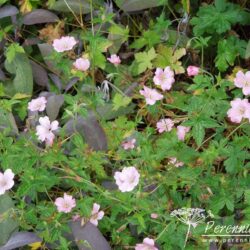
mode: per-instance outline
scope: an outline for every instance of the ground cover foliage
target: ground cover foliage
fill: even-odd
[[[249,176],[250,122],[250,73],[249,69],[250,47],[250,2],[242,0],[229,1],[223,0],[182,0],[178,1],[156,0],[149,1],[133,0],[50,0],[46,1],[28,0],[0,0],[0,222],[0,249],[90,249],[101,250],[110,249],[163,250],[192,249],[250,249],[249,242],[211,242],[204,240],[207,220],[213,220],[217,226],[248,225],[250,221],[250,180]],[[212,226],[207,233],[214,234]]]

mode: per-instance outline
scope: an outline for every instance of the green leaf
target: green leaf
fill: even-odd
[[[16,92],[12,94],[20,93],[24,94],[31,95],[33,90],[33,80],[32,69],[29,61],[28,58],[25,53],[16,53],[14,58],[10,64],[7,59],[5,62],[5,67],[9,72],[10,73],[15,74],[15,77],[13,81],[14,91]]]
[[[194,125],[192,129],[192,134],[198,146],[200,146],[201,145],[205,135],[205,131],[204,127],[202,123],[198,123],[194,124]]]
[[[112,54],[116,54],[119,50],[123,43],[128,40],[129,31],[128,27],[125,28],[124,26],[116,24],[113,24],[109,29],[109,33],[108,37],[109,41],[113,41],[111,42],[113,43],[111,47],[109,47],[109,52]]]
[[[186,52],[185,48],[181,48],[174,51],[173,48],[164,46],[165,45],[159,45],[157,49],[157,56],[155,61],[154,62],[154,66],[164,68],[167,66],[169,66],[174,70],[176,74],[184,73],[185,71],[185,69],[181,66],[182,62],[178,60],[181,58],[186,54]]]
[[[228,209],[228,210],[233,211],[234,211],[234,202],[230,199],[226,199],[225,202],[225,204]]]
[[[216,67],[222,72],[226,71],[229,66],[233,66],[235,60],[238,55],[241,55],[241,57],[245,57],[246,46],[246,42],[235,37],[232,36],[227,39],[219,41],[217,51],[217,55],[215,59]]]
[[[237,23],[244,23],[246,18],[247,18],[245,14],[246,12],[241,9],[239,5],[227,2],[224,0],[216,0],[214,5],[204,5],[200,7],[197,13],[197,17],[191,18],[191,24],[194,25],[194,29],[193,29],[195,36],[200,36],[205,33],[212,34],[216,33],[221,34],[231,29],[231,26]]]
[[[250,40],[249,40],[247,45],[245,55],[245,59],[248,59],[250,56]]]
[[[151,61],[156,58],[156,54],[154,48],[152,48],[147,52],[140,52],[135,54],[135,59],[138,67],[137,69],[137,73],[140,74],[148,69],[152,69],[153,66]]]
[[[119,108],[123,107],[127,107],[130,102],[131,102],[131,98],[130,98],[127,96],[122,95],[118,93],[116,93],[113,99],[113,110],[117,111]]]
[[[10,215],[11,209],[14,208],[14,204],[11,198],[6,194],[2,195],[0,195],[0,245],[1,245],[5,244],[11,235],[18,227],[18,225],[17,221],[13,219]]]
[[[247,189],[247,191],[246,189],[244,193],[245,197],[245,203],[249,205],[250,205],[250,189]]]
[[[15,43],[12,43],[7,49],[6,54],[7,62],[10,63],[13,61],[17,53],[25,53],[23,47],[22,48],[19,44]]]
[[[6,129],[8,129],[10,130],[9,133],[15,135],[19,134],[18,133],[18,130],[14,117],[12,113],[7,111],[0,108],[0,131],[2,131]]]
[[[190,11],[190,0],[181,0],[182,5],[186,13],[189,13]]]

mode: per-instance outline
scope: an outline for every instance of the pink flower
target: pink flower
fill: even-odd
[[[184,141],[186,133],[188,133],[190,129],[190,127],[186,127],[181,125],[179,126],[177,126],[177,135],[179,140]]]
[[[188,76],[195,76],[199,74],[199,72],[200,68],[196,66],[188,66],[187,71]]]
[[[172,86],[172,85],[175,81],[174,77],[174,73],[170,68],[169,66],[164,69],[164,70],[160,68],[157,68],[153,80],[156,85],[160,85],[163,91],[164,90],[170,90]]]
[[[176,167],[180,167],[184,165],[184,163],[183,162],[176,160],[178,159],[174,157],[170,157],[172,158],[169,158],[169,163],[175,166]]]
[[[174,125],[174,122],[170,119],[160,119],[162,120],[158,121],[156,125],[159,133],[163,133],[164,131],[168,132],[171,131]]]
[[[54,49],[58,52],[62,52],[71,50],[76,44],[77,42],[74,37],[68,36],[64,36],[59,39],[56,39],[53,41],[53,45]]]
[[[121,62],[120,57],[115,54],[112,54],[110,58],[107,58],[108,61],[115,65],[119,65]]]
[[[122,143],[122,147],[126,150],[130,149],[134,149],[135,147],[136,140],[134,137],[133,139],[126,141]]]
[[[82,58],[78,58],[73,64],[76,69],[82,71],[87,71],[89,69],[90,65],[90,61],[88,59]]]
[[[74,222],[80,219],[81,218],[79,214],[76,214],[72,216],[72,221],[74,221]]]
[[[163,95],[159,94],[155,89],[147,88],[149,87],[144,86],[144,90],[140,90],[140,94],[144,96],[146,100],[146,103],[150,105],[154,105],[156,102],[157,101],[163,99]]]
[[[238,71],[240,72],[237,72],[236,77],[234,80],[234,83],[236,87],[241,88],[242,88],[242,91],[244,95],[249,95],[250,93],[250,71],[248,71],[244,74],[242,71]]]
[[[102,219],[104,215],[104,211],[99,211],[100,209],[100,205],[96,203],[93,204],[93,209],[92,209],[90,221],[93,225],[97,226],[98,224],[98,220],[101,220]]]
[[[39,140],[43,142],[44,141],[45,141],[47,145],[51,146],[53,143],[53,139],[54,141],[55,136],[52,131],[57,130],[59,125],[58,121],[53,121],[52,124],[47,116],[43,117],[40,117],[39,120],[40,126],[39,124],[36,128],[36,135],[37,135]]]
[[[0,195],[4,194],[7,190],[11,189],[14,185],[14,174],[11,169],[8,169],[3,173],[0,172]]]
[[[135,167],[126,167],[120,172],[115,172],[114,179],[115,177],[116,183],[121,192],[127,192],[131,191],[138,185],[139,181],[140,175]]]
[[[45,97],[39,97],[35,99],[32,99],[28,104],[28,109],[31,111],[43,111],[45,110],[47,101]]]
[[[65,193],[64,192],[64,197],[60,197],[55,200],[55,204],[57,207],[58,212],[62,212],[67,213],[71,212],[72,209],[76,206],[76,202],[74,198],[70,195],[68,195]]]
[[[247,99],[243,99],[237,98],[236,99],[230,102],[231,106],[232,107],[228,110],[227,114],[231,121],[236,123],[240,123],[242,120],[242,119],[246,118],[250,120],[250,104]]]
[[[155,244],[154,240],[149,238],[145,238],[143,241],[143,243],[139,244],[138,243],[135,247],[135,250],[159,250],[157,249],[159,248],[155,247]]]
[[[158,214],[156,213],[151,213],[151,218],[153,219],[157,219],[158,218]]]

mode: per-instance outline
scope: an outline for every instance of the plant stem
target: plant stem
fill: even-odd
[[[185,249],[186,245],[190,231],[191,225],[192,224],[188,223],[188,232],[187,230],[185,241],[184,247]]]

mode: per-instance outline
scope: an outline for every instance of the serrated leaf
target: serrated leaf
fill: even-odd
[[[117,111],[119,108],[123,107],[127,107],[130,102],[131,102],[131,98],[127,96],[121,95],[120,93],[116,93],[112,101],[113,101],[113,110]]]
[[[198,123],[194,124],[194,125],[192,129],[192,134],[198,146],[200,146],[202,144],[205,134],[205,130],[202,124],[201,123]]]
[[[212,34],[215,32],[221,34],[229,30],[230,30],[231,26],[239,22],[244,22],[244,18],[243,18],[245,11],[241,10],[239,6],[235,4],[227,2],[224,0],[217,0],[214,5],[209,5],[201,6],[197,13],[197,17],[193,17],[191,20],[191,24],[194,25],[194,29],[193,29],[195,36],[201,36],[205,33]]]
[[[138,68],[137,73],[139,74],[147,70],[148,69],[152,69],[153,66],[151,61],[156,58],[156,54],[154,48],[152,48],[147,52],[140,52],[135,54],[135,59],[138,66]]]
[[[240,55],[243,57],[245,56],[246,42],[235,37],[232,36],[227,39],[219,41],[217,51],[217,55],[215,59],[216,67],[222,72],[226,71],[229,66],[233,66],[235,60],[238,55]]]
[[[157,56],[154,62],[154,66],[164,68],[168,66],[169,66],[174,70],[176,74],[184,73],[185,71],[185,69],[181,66],[182,62],[178,60],[186,54],[186,52],[185,48],[181,48],[174,51],[173,48],[164,46],[165,45],[159,45],[157,49]]]

